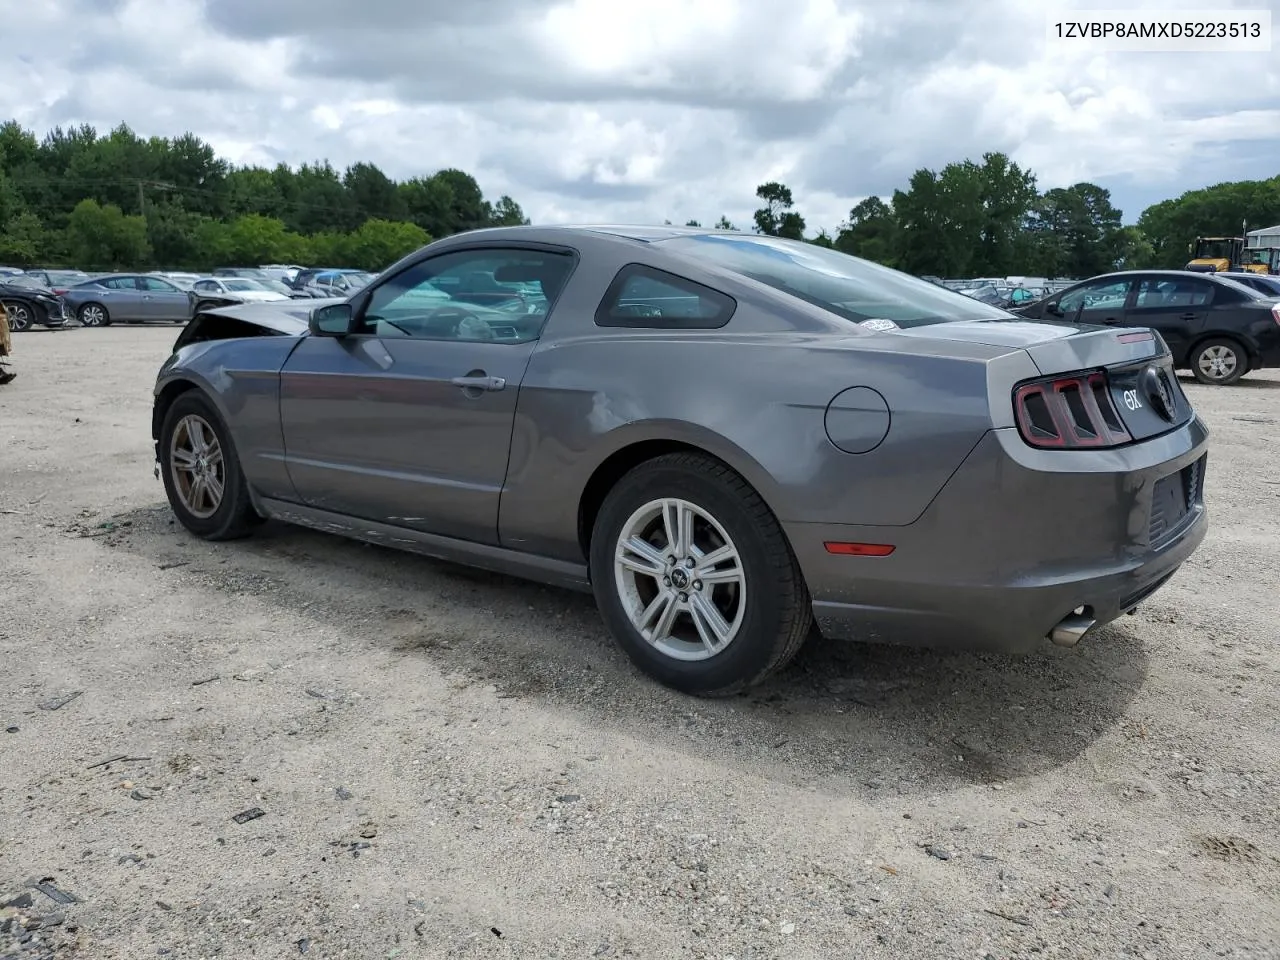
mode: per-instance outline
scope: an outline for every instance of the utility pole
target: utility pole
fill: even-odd
[[[138,195],[138,199],[140,214],[145,220],[145,207],[144,184],[140,178],[137,183]]]

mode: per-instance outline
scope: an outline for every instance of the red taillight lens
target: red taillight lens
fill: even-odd
[[[1280,305],[1276,305],[1272,307],[1272,312],[1273,318],[1278,325],[1280,325]]]
[[[1014,407],[1020,434],[1029,445],[1046,449],[1072,449],[1112,447],[1131,441],[1131,436],[1121,420],[1110,395],[1106,375],[1099,371],[1053,377],[1021,385],[1014,392]]]

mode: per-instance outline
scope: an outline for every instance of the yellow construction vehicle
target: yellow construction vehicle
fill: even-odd
[[[1280,275],[1280,247],[1259,247],[1245,249],[1242,270],[1272,275]]]
[[[1220,272],[1243,271],[1266,274],[1269,266],[1253,262],[1252,256],[1246,255],[1246,240],[1242,237],[1197,237],[1191,246],[1192,258],[1186,265],[1184,269],[1191,271],[1213,273]]]

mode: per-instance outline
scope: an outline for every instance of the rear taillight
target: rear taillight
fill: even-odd
[[[1111,397],[1106,376],[1102,371],[1052,377],[1023,384],[1014,391],[1014,406],[1019,430],[1024,440],[1032,446],[1049,449],[1107,448],[1130,442],[1132,438],[1119,416]]]
[[[1272,314],[1273,318],[1278,325],[1280,325],[1280,303],[1272,307]]]

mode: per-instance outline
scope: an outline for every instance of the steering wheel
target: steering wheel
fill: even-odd
[[[456,319],[450,334],[456,339],[477,340],[496,340],[496,335],[486,321],[478,315],[466,308],[454,305],[440,307],[432,313],[432,319]]]

